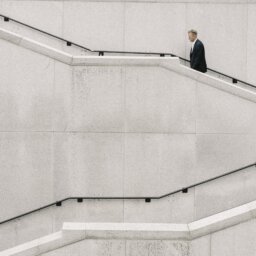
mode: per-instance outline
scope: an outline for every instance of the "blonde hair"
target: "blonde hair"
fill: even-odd
[[[192,29],[188,31],[188,33],[192,33],[196,35],[199,33],[195,30],[193,29]]]

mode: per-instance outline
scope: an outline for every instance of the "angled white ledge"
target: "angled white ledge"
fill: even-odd
[[[178,239],[191,240],[195,238],[213,233],[249,220],[256,217],[256,200],[247,204],[237,207],[231,209],[187,224],[154,223],[63,223],[63,231],[84,231],[87,239],[91,238],[104,239],[143,239],[162,240],[164,239],[169,240]]]
[[[29,242],[4,251],[0,252],[0,256],[18,256],[39,255],[85,239],[103,239],[140,240],[190,240],[222,230],[255,218],[256,216],[256,201],[254,201],[243,205],[199,220],[188,224],[155,223],[70,223],[68,222],[63,224],[62,231],[58,232],[52,234]]]
[[[187,224],[181,224],[159,223],[63,223],[63,231],[84,231],[86,239],[90,239],[94,238],[99,239],[124,239],[133,240],[138,239],[149,240],[164,240],[185,239],[189,239],[189,232]]]
[[[255,212],[256,214],[256,201],[255,201],[236,207],[202,219],[192,222],[188,224],[188,228],[190,233],[190,239],[210,234],[221,230],[244,222],[252,219],[256,217]]]
[[[35,255],[39,253],[40,252],[39,248],[43,248],[45,244],[49,249],[52,246],[50,245],[56,242],[62,238],[62,232],[60,231],[47,236],[42,237],[38,239],[36,239],[26,243],[1,252],[0,253],[1,256],[18,255]]]
[[[137,56],[73,56],[72,64],[70,65],[77,66],[164,66],[165,62],[170,62],[176,65],[179,65],[179,58],[177,57],[153,57],[147,56],[149,57]]]

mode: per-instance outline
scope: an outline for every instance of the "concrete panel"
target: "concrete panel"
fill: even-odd
[[[27,242],[41,237],[49,234],[53,233],[53,229],[54,225],[53,220],[54,220],[53,216],[54,210],[53,208],[47,208],[49,209],[42,210],[15,220],[2,225],[0,229],[0,250],[2,250],[10,248]]]
[[[141,51],[148,52],[146,51],[157,52],[170,52],[184,56],[185,54],[186,31],[185,16],[186,4],[150,3],[127,3],[125,7],[125,50],[130,51]]]
[[[16,230],[15,234],[16,238],[16,245],[18,245],[29,241],[35,239],[37,239],[43,236],[53,233],[53,208],[48,208],[48,209],[40,211],[19,219],[16,222]]]
[[[188,255],[189,251],[189,246],[188,242],[180,241],[169,241],[161,240],[155,241],[157,240],[151,241],[143,241],[137,240],[139,241],[127,241],[126,244],[126,255],[133,256],[138,256],[136,255],[145,256],[151,255],[154,256],[165,256],[169,255],[178,256]]]
[[[197,147],[197,164],[196,179],[199,181],[208,178],[216,176],[225,172],[231,171],[255,162],[256,142],[256,135],[236,134],[198,134],[196,139]]]
[[[195,153],[196,147],[194,135],[162,134],[156,134],[147,133],[143,134],[127,134],[125,144],[125,174],[124,181],[125,183],[124,194],[128,196],[158,196],[175,190],[194,182],[195,161],[196,161]]]
[[[188,6],[186,16],[187,29],[196,28],[199,32],[198,37],[204,42],[206,50],[206,58],[209,67],[216,69],[221,72],[238,77],[241,79],[246,79],[246,63],[247,29],[247,6],[239,4],[214,4],[216,3],[209,4],[195,3]],[[187,52],[187,57],[189,54],[191,46],[188,43]]]
[[[2,133],[0,135],[0,180],[5,182],[1,182],[1,191],[0,204],[5,207],[1,207],[1,220],[10,218],[36,208],[53,201],[53,183],[52,160],[52,149],[51,145],[52,141],[52,135],[48,133]]]
[[[252,134],[256,133],[255,126],[256,128],[256,105],[255,103],[230,94],[205,85],[199,83],[197,87],[197,114],[196,129],[197,133],[213,133]]]
[[[73,55],[85,55],[89,54],[88,52],[79,47],[72,45],[72,47],[68,46],[67,47],[67,42],[62,40],[57,39],[54,37],[35,30],[10,21],[11,22],[4,22],[3,18],[1,16],[0,20],[0,24],[1,28],[5,29],[12,32],[13,32],[23,36],[22,37],[28,38],[37,42],[45,44],[48,46],[56,48],[56,49],[64,51]],[[34,21],[30,24],[33,26],[40,29],[40,28]],[[55,32],[54,31],[53,35],[62,37],[59,33]],[[42,30],[48,33],[51,30],[49,29],[44,29]],[[31,23],[27,23],[28,25]]]
[[[152,200],[151,203],[147,203],[143,200],[128,200],[124,201],[124,222],[131,222],[135,223],[139,222],[143,223],[147,222],[148,223],[188,223],[194,220],[193,216],[194,214],[194,189],[192,189],[186,194],[182,193],[176,194],[172,196],[158,200]]]
[[[254,0],[254,4],[248,4],[248,21],[247,40],[247,81],[253,84],[255,84],[256,78],[255,66],[256,52],[255,42],[256,40],[256,32],[254,28],[256,20],[256,7],[255,3],[256,3]]]
[[[67,166],[70,173],[67,178],[70,183],[70,192],[72,196],[123,196],[123,143],[124,139],[122,134],[102,133],[73,133],[63,136],[57,136],[60,141],[56,141],[55,154],[60,156],[60,161],[66,158],[67,161],[56,163],[58,175],[63,178],[60,172],[62,172],[62,168],[64,168],[64,173],[67,173]],[[61,144],[62,141],[64,145]]]
[[[66,43],[56,39],[56,38],[50,36],[37,31],[21,25],[10,21],[11,22],[4,22],[3,18],[1,16],[0,23],[1,28],[5,29],[12,32],[16,33],[30,39],[43,43],[47,45],[58,49],[71,49],[70,47],[68,48],[66,45]],[[33,26],[37,27],[35,23],[32,23],[32,27]],[[48,30],[49,29],[45,29],[46,33]],[[58,34],[56,33],[55,33],[56,35]]]
[[[54,197],[56,201],[61,200],[65,198],[70,197],[74,195],[73,193],[72,180],[73,167],[71,164],[71,160],[72,156],[70,153],[70,138],[68,134],[63,132],[58,132],[60,133],[55,133],[53,137],[53,163],[54,185]]]
[[[38,131],[51,130],[52,122],[52,118],[51,114],[52,108],[52,96],[54,72],[53,60],[20,47],[14,45],[0,39],[0,53],[3,59],[6,59],[0,63],[1,74],[0,95],[1,98],[0,103],[1,114],[0,112],[0,130],[5,131]]]
[[[2,5],[0,6],[1,13],[13,18],[42,30],[53,34],[58,36],[62,36],[62,25],[63,3],[59,1],[12,1],[2,1]],[[47,44],[56,47],[61,48],[64,43],[34,30],[12,22],[4,22],[2,17],[0,20],[1,27],[23,35],[30,38]]]
[[[86,200],[82,203],[78,203],[75,200],[71,201],[66,201],[62,207],[55,207],[54,224],[53,228],[55,232],[61,230],[63,223],[68,221],[71,222],[123,222],[123,213],[124,209],[122,200],[114,200],[116,201],[108,200]]]
[[[14,220],[14,222],[1,225],[0,232],[0,251],[1,251],[8,248],[13,247],[16,245],[16,223]]]
[[[20,21],[28,24],[32,26],[35,26],[40,29],[48,31],[50,33],[61,35],[62,29],[62,23],[63,3],[60,1],[31,1],[27,0],[23,1],[7,0],[9,1],[2,1],[1,8],[1,13],[14,18]]]
[[[126,255],[125,250],[125,241],[119,240],[95,240],[87,239],[89,240],[84,240],[80,242],[75,243],[71,245],[67,246],[61,248],[41,255],[44,256],[71,256],[69,255],[76,256],[90,255],[97,256],[111,256],[113,255],[124,256]]]
[[[98,2],[90,2],[76,1],[78,2],[70,1],[64,1],[63,22],[63,36],[73,41],[90,48],[96,50],[123,50],[123,41],[124,33],[123,29],[124,25],[123,23],[124,15],[124,4],[119,2],[108,4],[110,3]]]
[[[69,125],[72,121],[71,117],[72,109],[72,67],[62,63],[55,61],[54,64],[55,75],[54,80],[54,89],[53,94],[54,96],[53,114],[53,130],[56,131],[67,131],[70,125]]]
[[[256,168],[252,167],[242,172],[231,175],[207,184],[200,186],[195,189],[195,219],[198,219],[212,215],[222,211],[230,209],[249,202],[255,200],[256,188],[255,189],[256,177]]]
[[[126,87],[126,111],[127,115],[126,122],[127,131],[135,132],[186,133],[191,133],[195,132],[195,97],[196,90],[195,81],[179,75],[177,73],[154,67],[142,67],[138,68],[127,68],[125,81]]]
[[[211,237],[212,236],[208,235],[206,236],[205,236],[192,240],[190,243],[189,255],[192,256],[211,256]]]
[[[76,131],[104,131],[106,132],[123,131],[124,127],[124,101],[122,79],[123,69],[120,67],[78,67],[74,69],[73,78],[74,76],[72,92],[72,124],[70,125],[70,129]]]
[[[76,200],[70,200],[63,203],[61,207],[54,206],[40,211],[1,226],[0,233],[0,248],[3,250],[41,237],[61,230],[64,222],[69,221],[73,222],[77,221],[84,222],[123,222],[123,201],[121,200],[114,201],[92,200],[87,200],[82,203],[77,203]]]
[[[246,255],[255,256],[256,254],[255,232],[256,228],[256,220],[254,220],[235,226],[231,228],[220,231],[212,234],[211,245],[211,256],[237,256]]]

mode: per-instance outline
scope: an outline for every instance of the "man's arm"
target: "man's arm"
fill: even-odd
[[[204,48],[203,44],[199,44],[198,46],[197,44],[195,51],[196,49],[194,60],[192,67],[194,69],[198,68],[200,65],[203,59]]]

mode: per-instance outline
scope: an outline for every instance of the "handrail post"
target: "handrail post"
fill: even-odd
[[[237,84],[238,83],[237,79],[233,78],[232,77],[232,82],[233,84]]]
[[[68,41],[66,42],[67,46],[71,46],[72,44],[72,43]]]
[[[7,22],[9,22],[9,18],[8,17],[4,17],[4,21]]]
[[[56,202],[56,206],[62,206],[62,202],[60,201],[58,202]]]
[[[99,56],[104,56],[104,52],[102,51],[100,51],[99,54]]]
[[[188,193],[188,188],[183,188],[182,191],[182,193]]]

